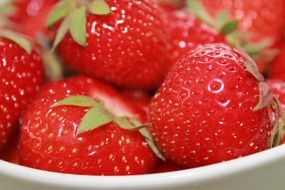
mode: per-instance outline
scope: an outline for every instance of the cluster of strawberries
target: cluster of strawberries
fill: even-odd
[[[15,0],[0,4],[0,155],[1,159],[33,168],[64,173],[95,175],[131,175],[170,171],[197,167],[234,159],[268,149],[280,145],[284,141],[285,75],[285,45],[283,37],[285,22],[285,0],[232,0],[226,1],[220,0],[125,0]]]

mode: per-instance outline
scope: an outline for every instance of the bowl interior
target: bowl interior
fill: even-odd
[[[130,176],[88,176],[56,173],[29,168],[23,166],[17,165],[3,161],[0,161],[0,176],[7,176],[12,177],[17,180],[25,181],[29,183],[44,184],[52,184],[58,187],[67,187],[90,188],[95,187],[105,189],[115,187],[122,187],[134,188],[138,186],[138,184],[143,184],[144,188],[161,187],[161,185],[167,187],[185,183],[189,184],[199,183],[205,181],[211,181],[242,172],[250,171],[263,166],[272,164],[280,160],[285,160],[285,145],[281,145],[281,146],[248,156],[241,158],[225,162],[202,167],[197,168],[165,173]]]

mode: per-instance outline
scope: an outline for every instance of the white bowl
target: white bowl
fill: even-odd
[[[7,190],[93,190],[109,190],[113,189],[124,190],[285,190],[285,145],[280,146],[260,153],[230,161],[203,167],[180,171],[158,174],[153,174],[134,176],[111,177],[101,176],[85,176],[55,173],[38,170],[25,167],[9,163],[4,161],[0,161],[0,189]]]

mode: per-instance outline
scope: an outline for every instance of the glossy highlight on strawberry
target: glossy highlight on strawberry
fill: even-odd
[[[152,126],[152,131],[156,142],[165,156],[179,164],[183,164],[189,167],[196,167],[215,163],[236,158],[264,150],[271,147],[271,132],[273,125],[268,114],[269,105],[265,108],[258,110],[254,110],[260,99],[259,82],[247,69],[245,65],[248,60],[242,53],[223,44],[208,44],[197,48],[190,52],[187,57],[183,58],[171,69],[169,74],[152,101],[150,111]]]

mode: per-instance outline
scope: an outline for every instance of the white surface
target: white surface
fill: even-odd
[[[184,190],[285,190],[285,145],[282,146],[266,151],[246,157],[227,162],[199,168],[175,172],[137,176],[111,177],[68,175],[36,170],[0,161],[0,189],[15,190],[91,190],[109,190],[113,189],[126,190]]]

